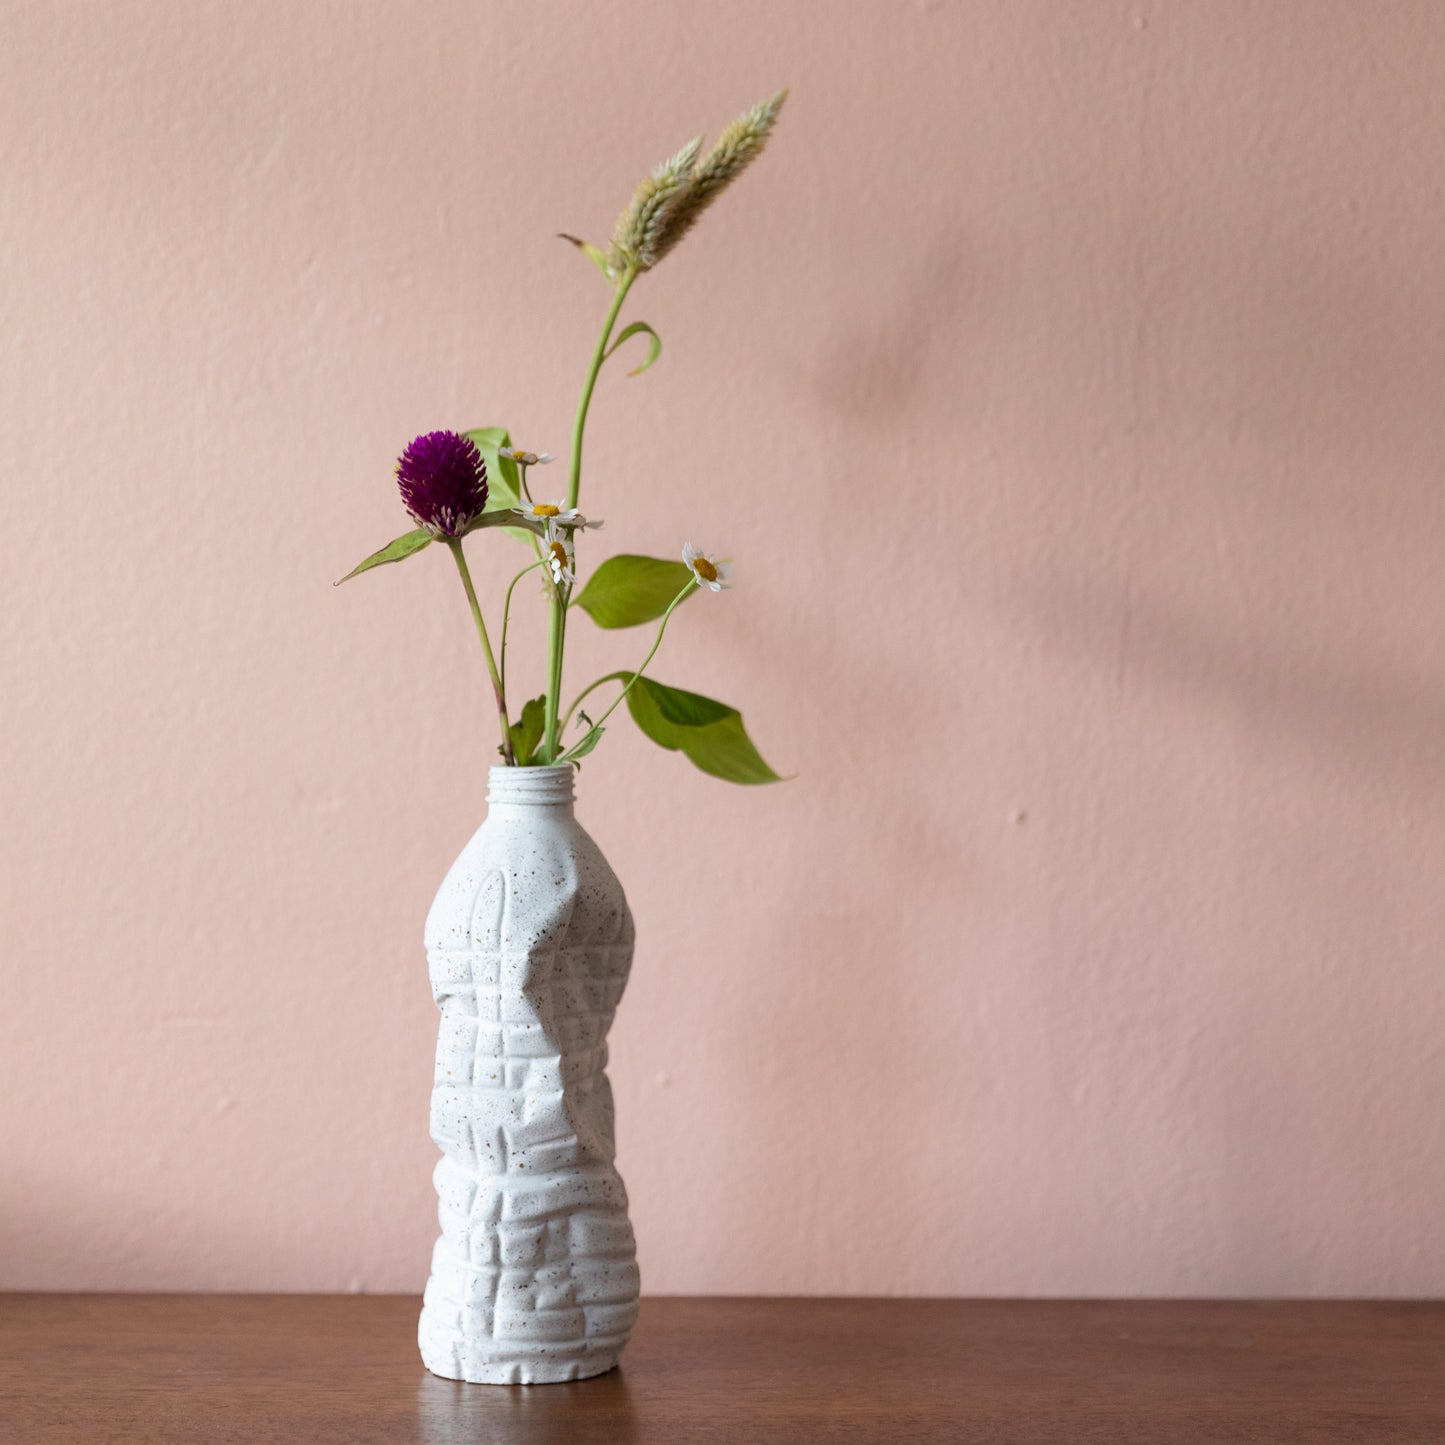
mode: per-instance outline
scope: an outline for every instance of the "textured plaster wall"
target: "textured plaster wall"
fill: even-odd
[[[1094,1294],[1424,1294],[1443,1290],[1445,748],[1443,7],[1423,3],[820,3],[70,3],[0,5],[0,584],[0,1287],[418,1290],[435,1228],[426,1117],[435,1024],[419,937],[430,894],[480,817],[491,736],[483,678],[457,583],[439,553],[333,591],[331,580],[405,526],[388,468],[414,432],[494,421],[559,454],[606,295],[558,230],[603,237],[638,176],[691,135],[787,82],[794,90],[773,150],[635,296],[667,347],[647,377],[600,386],[585,500],[609,525],[590,555],[701,543],[737,559],[737,589],[679,613],[657,675],[738,702],[786,787],[731,790],[617,726],[583,772],[580,811],[628,887],[640,928],[637,968],[612,1041],[623,1167],[650,1291]],[[574,679],[634,661],[642,638],[576,629]],[[511,550],[478,538],[478,569],[493,610]]]

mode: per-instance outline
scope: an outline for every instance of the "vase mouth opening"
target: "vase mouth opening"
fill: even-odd
[[[515,804],[548,805],[570,804],[574,798],[574,769],[569,763],[564,765],[523,767],[495,765],[488,770],[488,803],[493,804]]]

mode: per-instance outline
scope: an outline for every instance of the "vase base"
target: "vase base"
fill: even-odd
[[[609,1372],[619,1366],[620,1350],[574,1353],[559,1351],[555,1356],[539,1352],[530,1358],[468,1363],[459,1360],[455,1351],[444,1351],[441,1358],[429,1358],[429,1351],[422,1350],[422,1360],[429,1372],[442,1378],[468,1383],[495,1385],[526,1385],[560,1383],[585,1379]]]

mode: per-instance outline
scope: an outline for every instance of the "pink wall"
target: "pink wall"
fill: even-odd
[[[435,1024],[418,937],[430,894],[483,811],[487,697],[456,581],[439,555],[333,590],[330,580],[404,526],[388,467],[416,431],[497,421],[560,453],[605,291],[556,231],[603,236],[644,168],[785,82],[794,90],[771,154],[635,295],[668,349],[645,379],[603,381],[586,500],[609,524],[595,555],[700,542],[737,558],[738,587],[680,613],[657,675],[738,701],[788,786],[731,790],[617,727],[582,775],[580,812],[630,889],[642,941],[613,1044],[621,1152],[651,1291],[1420,1295],[1443,1290],[1445,817],[1444,138],[1445,9],[1433,3],[991,3],[475,4],[5,4],[0,76],[0,462],[5,480],[0,743],[0,1286],[416,1291],[434,1232],[427,1102]],[[576,629],[575,678],[635,660],[639,638]]]

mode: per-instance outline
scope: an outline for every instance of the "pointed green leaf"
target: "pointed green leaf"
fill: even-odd
[[[738,784],[760,784],[781,781],[780,776],[764,762],[745,730],[738,710],[698,694],[665,686],[645,676],[636,680],[627,695],[628,709],[642,732],[665,749],[682,751],[701,771]]]
[[[650,325],[643,321],[635,321],[623,329],[608,348],[604,355],[604,360],[610,357],[620,346],[634,335],[645,334],[650,337],[647,358],[627,375],[632,376],[638,375],[650,367],[660,356],[662,345],[660,338]]]
[[[600,627],[612,629],[639,625],[659,618],[678,595],[694,578],[691,571],[683,562],[625,554],[605,560],[591,575],[573,602],[585,610]]]
[[[545,722],[545,697],[537,697],[524,704],[518,721],[510,725],[509,732],[514,761],[517,766],[527,766],[531,761],[544,732]]]
[[[628,698],[646,699],[645,707],[653,719],[654,739],[666,746],[680,746],[683,730],[700,729],[719,723],[736,714],[736,710],[725,704],[698,694],[662,685],[644,676],[634,686]]]
[[[777,782],[783,780],[762,758],[746,732],[740,715],[735,709],[728,717],[708,726],[686,730],[680,748],[693,764],[702,771],[734,783],[753,785]]]
[[[615,279],[608,265],[605,253],[597,247],[579,238],[560,232],[558,237],[571,243],[594,263],[609,282],[614,282]]]
[[[392,541],[383,548],[372,554],[354,568],[334,585],[338,585],[365,571],[380,565],[399,561],[423,549],[434,539],[432,534],[423,528],[418,528]]]
[[[604,727],[593,725],[580,741],[558,759],[559,763],[575,762],[592,751],[597,745],[605,731]]]

